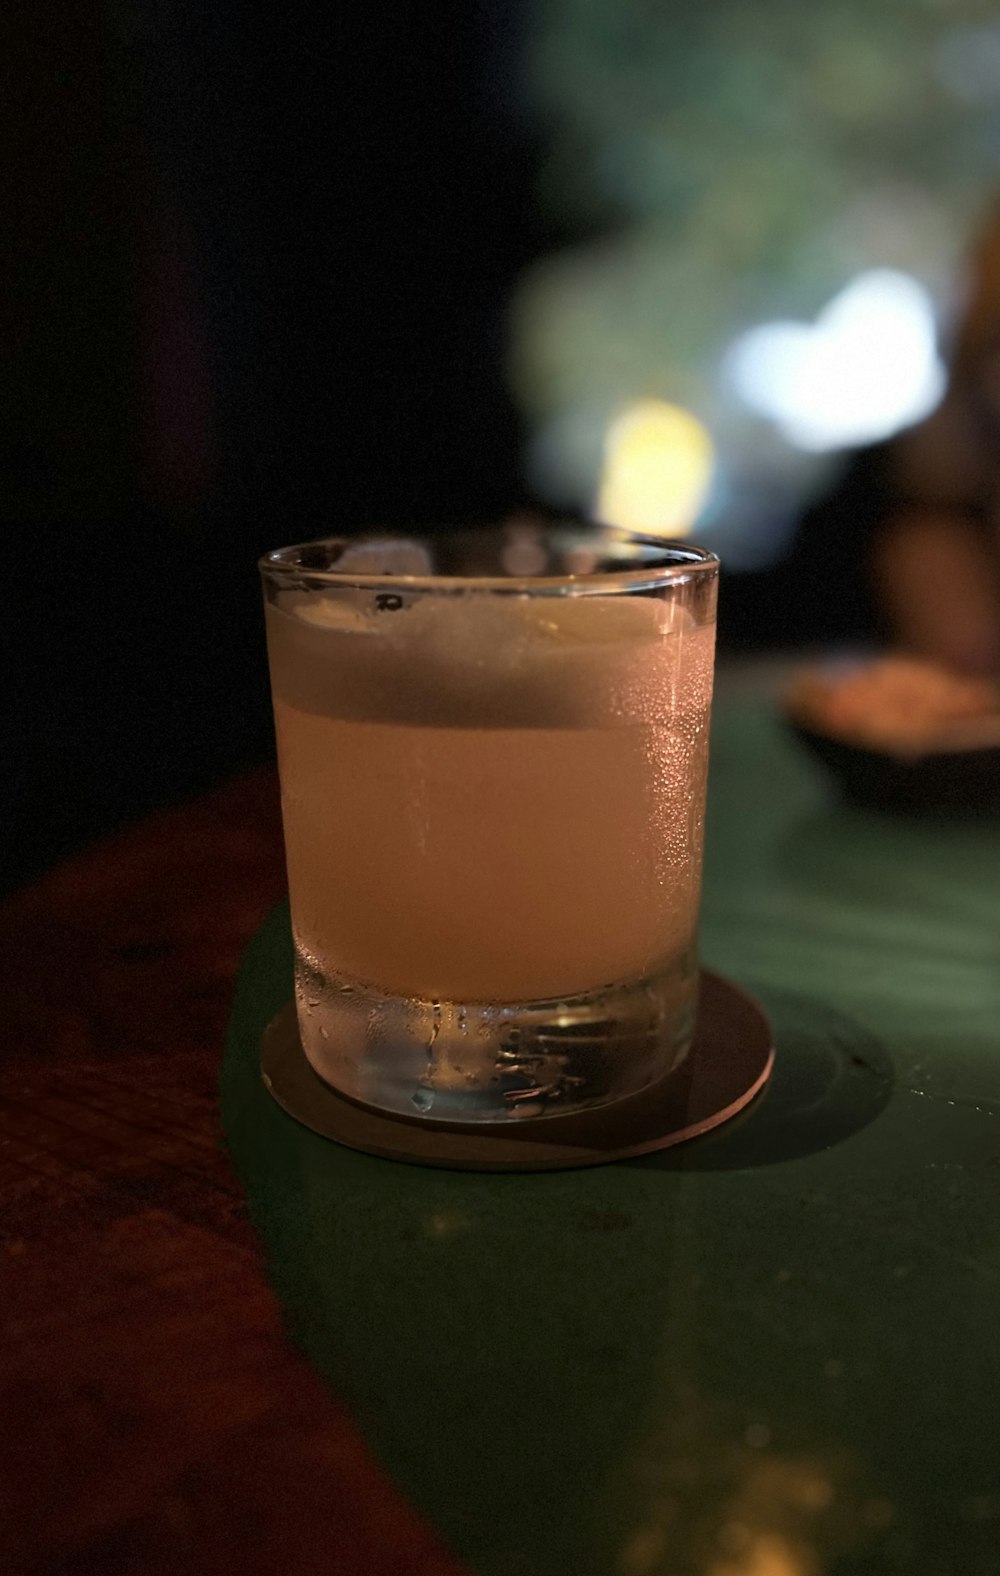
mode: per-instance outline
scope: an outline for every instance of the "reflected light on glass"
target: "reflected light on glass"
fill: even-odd
[[[666,401],[645,398],[630,405],[614,419],[606,435],[604,461],[595,512],[602,522],[632,530],[675,537],[689,533],[706,501],[712,477],[713,447],[707,428],[690,413]]]
[[[877,269],[858,275],[826,306],[813,324],[781,321],[760,325],[740,336],[727,354],[723,371],[746,406],[773,422],[789,443],[798,448],[816,452],[846,448],[880,440],[928,415],[943,395],[946,374],[937,352],[933,306],[927,291],[913,278],[895,270]]]

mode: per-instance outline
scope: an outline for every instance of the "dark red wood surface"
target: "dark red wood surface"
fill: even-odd
[[[341,1576],[458,1576],[460,1567],[381,1471],[345,1412],[286,1341],[236,1180],[220,1148],[216,1079],[240,951],[282,892],[284,883],[276,779],[262,771],[146,822],[72,859],[0,907],[0,1418],[0,1570],[29,1576],[122,1576],[126,1573],[267,1576],[336,1571]]]

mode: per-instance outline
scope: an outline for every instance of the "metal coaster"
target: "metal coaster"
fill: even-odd
[[[340,1095],[313,1072],[300,1045],[293,1002],[288,1004],[267,1027],[260,1042],[263,1083],[280,1106],[304,1126],[347,1147],[397,1161],[442,1168],[500,1172],[579,1168],[641,1156],[703,1134],[732,1117],[748,1104],[767,1082],[774,1060],[770,1023],[757,1001],[718,975],[703,971],[695,1041],[684,1064],[653,1087],[603,1108],[500,1125],[433,1123],[380,1113]]]

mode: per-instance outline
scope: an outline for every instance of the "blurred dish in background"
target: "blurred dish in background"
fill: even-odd
[[[965,677],[930,663],[903,656],[891,656],[872,662],[839,662],[800,671],[785,696],[785,713],[798,739],[831,771],[847,799],[872,807],[908,813],[983,814],[1000,810],[1000,691],[992,681]]]
[[[982,738],[1000,744],[1000,692],[993,682],[952,673],[934,664],[904,656],[891,656],[872,662],[830,664],[801,671],[786,697],[789,713],[796,721],[850,741],[916,754]]]

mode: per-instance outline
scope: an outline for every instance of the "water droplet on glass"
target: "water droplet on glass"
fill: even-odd
[[[420,1088],[415,1091],[411,1097],[411,1103],[415,1106],[418,1111],[423,1112],[430,1110],[434,1102],[434,1093],[430,1090]]]

